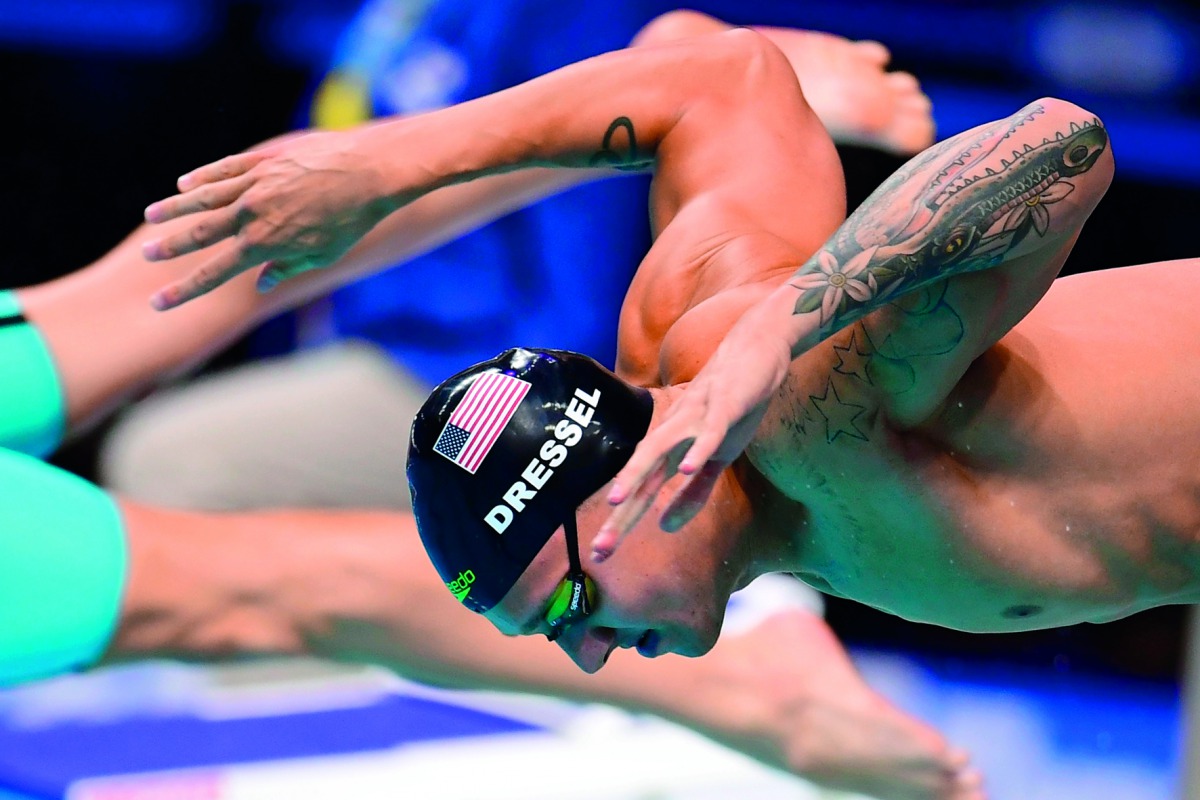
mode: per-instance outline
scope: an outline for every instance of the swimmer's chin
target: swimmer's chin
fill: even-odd
[[[719,635],[719,626],[713,632],[688,630],[685,636],[676,638],[663,635],[659,640],[652,654],[643,652],[640,646],[637,651],[646,657],[655,658],[668,653],[688,658],[695,658],[705,655],[714,648]]]

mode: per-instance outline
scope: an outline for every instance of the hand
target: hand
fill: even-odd
[[[615,476],[607,501],[616,507],[593,541],[592,558],[598,562],[606,560],[653,503],[666,482],[678,472],[686,476],[660,518],[660,526],[667,531],[677,531],[700,511],[724,470],[747,448],[765,413],[769,401],[786,376],[792,355],[787,337],[765,321],[769,318],[752,310],[739,319],[708,362],[671,405],[660,423],[650,429],[622,470]]]
[[[167,260],[232,239],[232,247],[215,251],[207,261],[189,275],[157,293],[151,303],[162,311],[204,294],[246,271],[261,266],[257,287],[265,292],[281,281],[308,270],[326,267],[340,258],[389,211],[377,154],[370,144],[371,127],[342,132],[308,134],[220,160],[182,176],[178,182],[179,194],[147,207],[146,221],[156,223],[206,211],[185,231],[143,244],[143,255],[150,261]]]

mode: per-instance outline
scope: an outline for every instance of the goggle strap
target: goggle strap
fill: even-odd
[[[570,572],[572,577],[579,575],[581,578],[582,568],[579,551],[578,534],[576,520],[573,514],[568,517],[564,523],[564,527],[566,535]]]
[[[570,573],[568,577],[579,584],[578,601],[573,597],[570,606],[571,611],[581,610],[586,614],[590,609],[590,605],[586,583],[586,577],[583,571],[579,551],[577,522],[575,515],[571,514],[564,522],[564,531],[566,535]]]

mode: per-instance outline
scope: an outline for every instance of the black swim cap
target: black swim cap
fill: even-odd
[[[506,594],[553,533],[581,503],[605,485],[627,461],[649,427],[653,404],[649,391],[629,385],[589,357],[567,351],[514,348],[455,375],[434,389],[413,422],[407,469],[419,534],[434,564],[451,591],[472,610],[484,613]]]

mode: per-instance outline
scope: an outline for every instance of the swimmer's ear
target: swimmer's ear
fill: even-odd
[[[660,526],[664,531],[676,532],[695,517],[704,506],[713,490],[718,479],[727,465],[720,461],[710,460],[679,489],[660,518]]]

